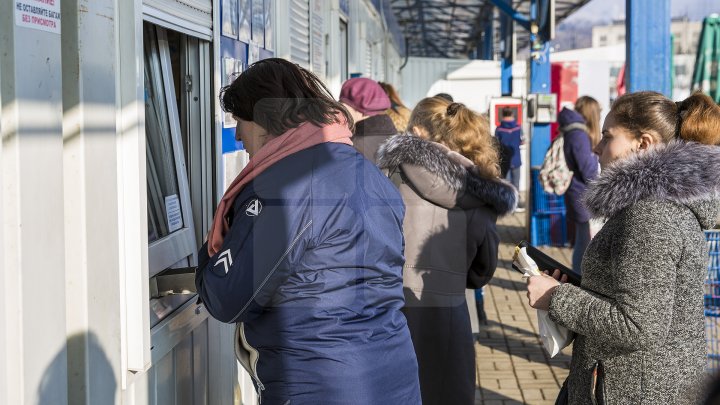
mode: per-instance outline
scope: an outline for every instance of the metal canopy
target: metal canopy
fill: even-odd
[[[455,58],[467,58],[480,42],[486,27],[491,23],[496,30],[501,12],[497,10],[490,0],[390,0],[392,8],[407,40],[407,53],[412,56]],[[559,23],[591,0],[555,0],[556,23]],[[517,42],[518,50],[528,45],[529,33],[516,23]],[[531,0],[511,0],[514,9],[526,15],[530,15]]]

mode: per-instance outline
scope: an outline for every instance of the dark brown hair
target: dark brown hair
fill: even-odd
[[[503,107],[501,111],[502,115],[503,118],[510,117],[514,117],[514,113],[512,109],[507,107]]]
[[[467,108],[464,104],[452,102],[440,97],[430,97],[422,100],[417,104],[411,115],[408,129],[412,131],[414,127],[424,128],[428,133],[430,140],[442,144],[466,157],[476,165],[482,177],[493,178],[500,176],[499,159],[499,154],[493,143],[488,120],[484,117]]]
[[[675,139],[680,139],[710,145],[720,145],[720,106],[716,105],[710,97],[700,92],[696,92],[686,99],[676,103],[659,93],[655,92],[644,91],[624,95],[618,98],[613,105],[611,112],[618,125],[625,128],[639,138],[643,133],[648,133],[660,142],[667,143]]]
[[[253,121],[268,131],[270,135],[277,136],[305,122],[310,122],[319,126],[345,121],[352,130],[353,124],[352,117],[342,104],[334,100],[327,88],[314,74],[296,64],[280,58],[269,58],[254,63],[229,85],[221,88],[220,97],[222,109],[245,121]]]
[[[588,133],[591,143],[591,147],[594,148],[599,143],[601,131],[600,124],[600,118],[601,106],[597,100],[589,96],[581,96],[576,101],[574,108],[574,110],[584,118]]]

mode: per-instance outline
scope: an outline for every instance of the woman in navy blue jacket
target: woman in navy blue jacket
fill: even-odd
[[[252,377],[263,404],[420,404],[417,363],[405,318],[400,310],[404,303],[402,286],[404,205],[396,188],[376,167],[353,148],[350,140],[351,117],[312,73],[280,58],[258,61],[221,92],[223,109],[233,114],[238,122],[236,133],[252,157],[249,164],[234,181],[220,203],[206,246],[201,249],[196,281],[197,289],[209,312],[220,321],[237,323],[236,355]]]
[[[576,102],[574,110],[563,108],[558,117],[559,129],[564,135],[564,154],[568,167],[573,173],[571,184],[565,194],[565,200],[568,220],[574,227],[574,247],[572,261],[573,269],[580,274],[582,258],[591,238],[590,226],[589,222],[591,215],[582,203],[582,198],[589,182],[597,177],[599,170],[598,158],[592,151],[599,141],[600,135],[600,104],[590,96],[581,96]]]

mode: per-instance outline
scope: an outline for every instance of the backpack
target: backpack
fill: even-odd
[[[574,173],[567,166],[564,153],[564,137],[562,132],[553,142],[545,155],[545,157],[539,173],[539,181],[545,192],[558,195],[563,195],[569,187]]]

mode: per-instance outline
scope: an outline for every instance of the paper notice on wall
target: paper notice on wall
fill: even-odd
[[[168,228],[169,234],[183,227],[183,222],[181,208],[178,196],[175,193],[174,195],[166,196],[165,199],[166,217],[167,215]]]
[[[58,34],[60,34],[60,24],[61,20],[60,7],[60,0],[15,0],[15,21],[17,26],[30,28]]]

